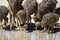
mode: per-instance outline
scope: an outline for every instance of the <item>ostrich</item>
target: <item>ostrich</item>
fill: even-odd
[[[53,31],[53,27],[57,22],[58,20],[59,22],[59,15],[55,13],[48,13],[44,15],[40,24],[41,24],[42,27],[44,27],[44,31],[46,31],[46,26],[48,26],[48,33],[52,33],[50,32]]]
[[[26,23],[26,11],[24,10],[19,10],[16,15],[17,19],[18,21],[19,19],[19,25],[25,30],[29,29],[33,29],[33,26],[31,25],[34,25],[34,21],[33,23]],[[35,18],[34,13],[32,16],[31,14],[31,19],[34,19]],[[15,30],[20,30],[19,27]],[[22,25],[23,26],[20,25],[21,23]]]
[[[20,24],[22,24],[26,23],[26,12],[23,10],[19,10],[16,15],[16,16],[18,19]]]
[[[55,0],[43,0],[39,3],[38,4],[38,10],[36,15],[34,19],[36,23],[35,24],[36,28],[39,26],[37,25],[41,26],[39,25],[41,21],[44,14],[51,12],[53,12],[56,8],[57,1]]]
[[[57,0],[42,0],[41,3],[38,4],[38,10],[36,16],[36,21],[40,21],[41,22],[43,15],[50,12],[54,12],[52,11],[56,9],[56,4],[58,3]]]
[[[8,18],[6,16],[8,15],[9,11],[10,10],[6,7],[2,5],[0,7],[0,22],[2,22],[3,18],[4,20],[3,26],[4,24],[6,26],[7,21],[8,23]],[[1,26],[3,24],[0,24],[0,25]]]
[[[37,10],[38,6],[37,8],[38,4],[36,0],[25,0],[24,5],[23,3],[23,7],[26,12],[26,19],[28,24],[30,20],[31,23],[31,19],[30,15],[37,12]]]
[[[7,0],[9,4],[9,6],[12,12],[11,14],[12,16],[12,22],[13,24],[12,27],[15,23],[15,18],[16,14],[19,10],[23,9],[22,5],[22,1],[24,0]]]
[[[18,29],[20,25],[21,28],[21,24],[22,25],[26,23],[26,12],[23,10],[19,10],[16,15],[17,19],[17,24],[19,19]],[[19,28],[18,30],[20,30]]]

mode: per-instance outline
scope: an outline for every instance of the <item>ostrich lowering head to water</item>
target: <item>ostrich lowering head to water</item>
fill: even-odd
[[[44,32],[46,29],[45,29],[47,25],[48,27],[48,33],[49,33],[54,30],[52,30],[53,26],[57,23],[58,20],[59,22],[59,15],[55,13],[48,13],[44,15],[41,22],[41,26],[45,27],[44,28]]]

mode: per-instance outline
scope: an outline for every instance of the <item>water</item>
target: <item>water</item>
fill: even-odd
[[[7,38],[9,40],[24,40],[22,39],[27,40],[60,40],[60,32],[59,34],[57,33],[51,34],[45,33],[41,33],[38,31],[34,31],[30,33],[28,33],[24,31],[0,31],[0,37],[4,38],[2,39]]]

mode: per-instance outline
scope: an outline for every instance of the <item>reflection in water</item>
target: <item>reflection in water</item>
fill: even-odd
[[[35,40],[36,35],[35,33],[32,37],[31,35],[31,40]]]
[[[57,40],[57,39],[60,40],[60,35],[56,35],[56,39]]]
[[[30,33],[26,33],[23,31],[0,31],[0,38],[2,36],[3,37],[7,37],[8,40],[10,40],[12,37],[12,40],[24,40],[22,39],[27,40],[60,40],[60,35],[58,33],[52,34],[45,33],[41,33],[37,31],[34,31]]]

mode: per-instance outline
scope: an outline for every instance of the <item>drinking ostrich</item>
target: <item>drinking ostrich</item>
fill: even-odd
[[[42,27],[44,27],[44,31],[46,31],[46,25],[48,28],[48,33],[52,33],[50,32],[53,31],[53,27],[57,22],[58,20],[59,22],[59,15],[55,13],[48,13],[44,15],[40,24],[41,24]]]

